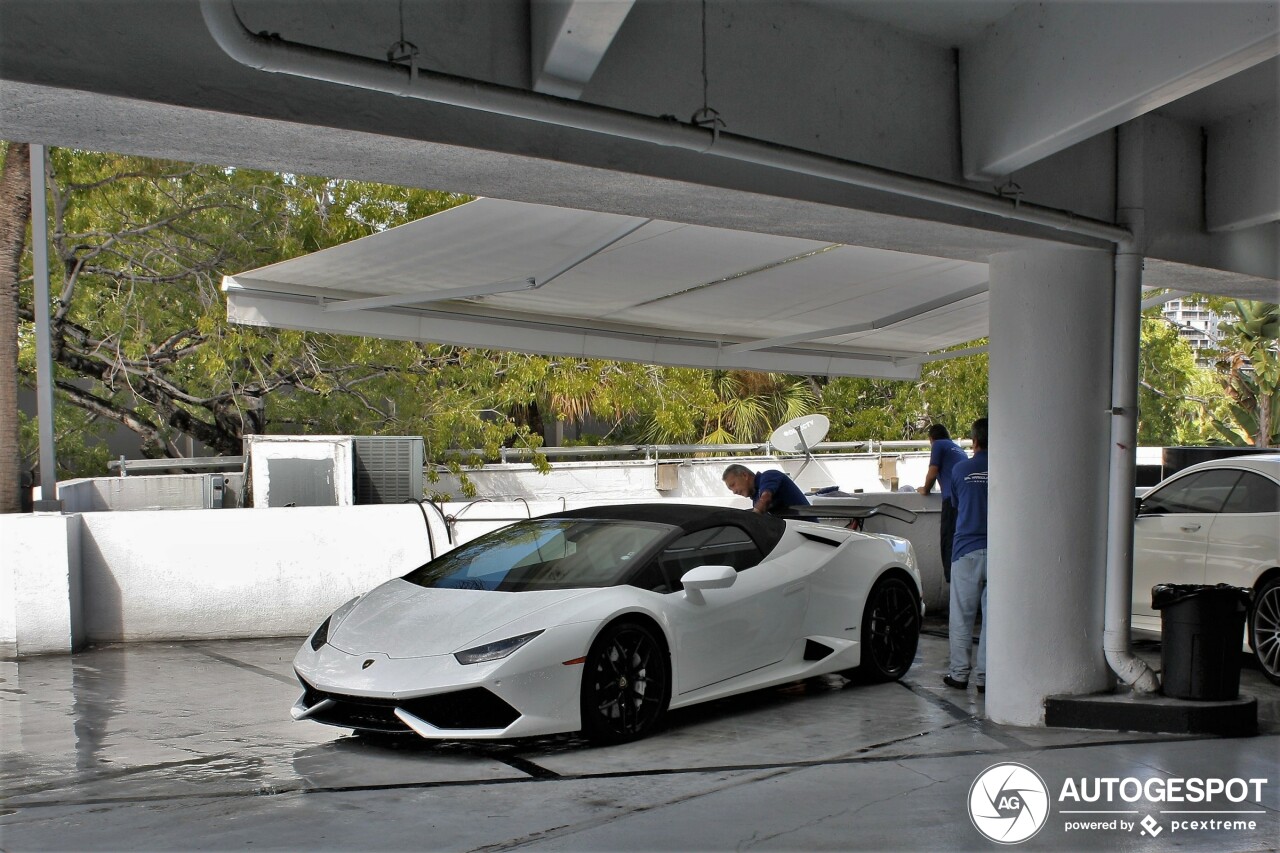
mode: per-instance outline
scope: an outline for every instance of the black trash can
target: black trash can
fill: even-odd
[[[1194,700],[1230,700],[1238,697],[1244,626],[1250,601],[1250,590],[1225,584],[1216,585],[1160,584],[1152,587],[1152,606],[1161,613],[1162,647],[1161,651],[1162,693],[1169,697]]]

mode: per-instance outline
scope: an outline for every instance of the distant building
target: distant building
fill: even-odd
[[[1219,329],[1220,322],[1226,318],[1211,309],[1205,301],[1193,298],[1171,300],[1163,305],[1163,317],[1178,330],[1180,336],[1192,349],[1195,353],[1198,364],[1203,367],[1211,367],[1218,356],[1222,334]]]

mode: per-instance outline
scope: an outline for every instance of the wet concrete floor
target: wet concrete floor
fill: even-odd
[[[1,847],[5,850],[446,850],[451,851],[990,850],[1002,847],[979,831],[1022,834],[1030,821],[1043,827],[1021,845],[1030,850],[1265,850],[1280,847],[1280,689],[1246,665],[1240,691],[1259,698],[1260,735],[1242,739],[998,726],[983,719],[983,696],[942,686],[946,643],[942,626],[927,625],[916,664],[902,683],[863,686],[832,676],[674,713],[666,730],[642,742],[600,749],[568,736],[492,745],[385,742],[288,717],[298,690],[289,665],[300,639],[108,646],[74,655],[0,663]],[[1097,779],[1266,779],[1237,801],[1238,784],[1208,802],[1123,797],[1133,786],[1092,803],[1083,799]],[[977,805],[978,818],[971,818],[970,796],[982,771],[1004,762],[1024,765],[1042,777],[1048,797]],[[1061,798],[1069,779],[1083,793],[1080,801]],[[1138,648],[1158,660],[1157,644]]]

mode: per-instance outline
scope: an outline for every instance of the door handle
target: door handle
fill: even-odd
[[[1180,529],[1185,532],[1194,532],[1200,529],[1201,525],[1197,523],[1188,523],[1180,526]]]
[[[783,596],[786,597],[803,591],[805,587],[804,582],[799,582],[784,588]]]

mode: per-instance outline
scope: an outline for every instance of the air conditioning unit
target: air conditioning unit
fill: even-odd
[[[376,504],[401,503],[411,499],[420,501],[423,497],[423,471],[425,452],[423,436],[356,436],[353,440],[355,475],[354,482],[354,504]]]
[[[346,506],[353,504],[353,442],[351,436],[323,436],[249,435],[244,437],[245,454],[248,458],[254,507]]]

